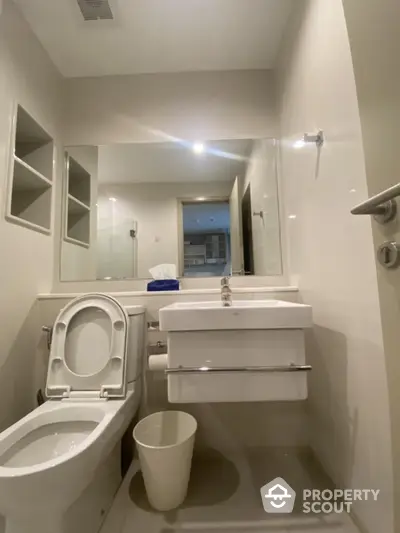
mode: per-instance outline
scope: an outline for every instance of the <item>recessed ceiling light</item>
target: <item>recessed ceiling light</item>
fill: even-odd
[[[194,143],[192,148],[194,153],[197,154],[201,154],[203,153],[205,149],[205,145],[204,144],[200,142],[195,142],[197,143]]]
[[[114,202],[118,201],[117,200],[115,197],[111,197],[110,196],[109,201]]]

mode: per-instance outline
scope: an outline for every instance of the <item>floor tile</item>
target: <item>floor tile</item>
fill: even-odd
[[[102,529],[101,533],[259,533],[358,533],[348,515],[305,515],[302,510],[302,499],[297,497],[293,513],[289,515],[266,514],[262,506],[260,492],[261,487],[276,477],[283,477],[299,495],[306,488],[333,488],[332,483],[308,450],[264,448],[247,450],[227,456],[215,451],[200,455],[194,458],[187,498],[181,507],[174,511],[162,513],[154,511],[148,503],[138,462],[134,461]]]

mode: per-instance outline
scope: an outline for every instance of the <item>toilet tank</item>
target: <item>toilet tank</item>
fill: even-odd
[[[129,317],[128,338],[127,361],[127,383],[131,383],[139,378],[143,369],[143,363],[145,355],[144,351],[146,346],[145,342],[146,334],[145,308],[141,306],[127,306],[125,309]]]

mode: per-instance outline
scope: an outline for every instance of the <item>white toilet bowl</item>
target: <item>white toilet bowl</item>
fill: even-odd
[[[6,516],[6,533],[63,533],[63,515],[88,486],[99,466],[112,451],[137,410],[140,396],[140,374],[143,343],[143,308],[134,308],[129,318],[118,302],[104,295],[89,295],[72,301],[60,314],[55,323],[53,342],[50,356],[46,391],[48,396],[53,397],[0,435],[0,513]],[[137,378],[127,384],[129,376]]]

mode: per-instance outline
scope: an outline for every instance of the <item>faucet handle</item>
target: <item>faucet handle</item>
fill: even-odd
[[[227,276],[225,276],[221,278],[221,286],[229,286],[230,278]]]

